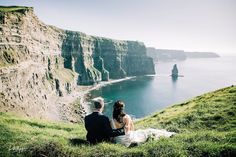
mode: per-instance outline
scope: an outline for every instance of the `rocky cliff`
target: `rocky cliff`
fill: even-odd
[[[87,35],[83,33],[70,31],[65,31],[64,37],[62,43],[62,56],[65,60],[64,67],[72,70],[79,74],[78,80],[78,84],[86,85],[96,83],[100,81],[106,81],[110,79],[118,79],[123,78],[129,76],[133,76],[151,74],[155,73],[152,59],[146,55],[146,48],[144,44],[139,42],[133,41],[123,41],[113,40],[105,38],[96,37]]]
[[[34,13],[33,8],[25,7],[0,7],[0,111],[7,112],[14,112],[21,115],[25,115],[32,117],[48,119],[78,121],[78,113],[81,113],[77,106],[68,105],[68,103],[62,103],[62,98],[67,96],[74,92],[81,92],[77,85],[89,85],[103,81],[107,81],[110,79],[116,79],[123,78],[127,76],[133,76],[151,74],[155,74],[153,60],[146,55],[146,48],[144,44],[136,41],[121,41],[91,36],[85,34],[80,32],[68,31],[47,25],[40,21]]]

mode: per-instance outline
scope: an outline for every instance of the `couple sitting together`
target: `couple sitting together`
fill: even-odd
[[[86,137],[90,144],[94,144],[105,141],[109,142],[113,141],[113,142],[121,144],[127,147],[131,146],[133,144],[137,144],[144,143],[149,137],[153,137],[157,139],[162,136],[165,137],[169,137],[175,134],[174,132],[169,132],[165,130],[161,130],[155,129],[150,128],[142,130],[134,130],[134,125],[132,120],[130,116],[124,112],[124,110],[125,104],[121,101],[116,101],[113,107],[113,117],[111,121],[110,121],[108,117],[102,114],[104,107],[104,102],[103,98],[99,97],[95,99],[94,100],[94,109],[93,113],[90,114],[85,117],[85,127],[87,131],[87,135]]]

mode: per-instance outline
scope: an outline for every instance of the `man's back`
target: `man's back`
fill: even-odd
[[[93,144],[99,142],[105,141],[109,141],[110,135],[111,137],[112,130],[110,125],[109,118],[106,116],[98,112],[93,112],[93,113],[85,117],[85,127],[87,131],[87,140],[91,143]]]

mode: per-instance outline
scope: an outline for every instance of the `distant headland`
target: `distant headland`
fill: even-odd
[[[164,61],[185,60],[188,58],[215,58],[220,57],[217,53],[211,52],[187,52],[183,50],[177,50],[161,49],[157,49],[153,47],[148,47],[147,50],[147,55],[153,58],[155,62],[156,61]]]

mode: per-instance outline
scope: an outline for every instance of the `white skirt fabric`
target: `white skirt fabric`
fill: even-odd
[[[155,139],[159,139],[161,137],[169,137],[177,133],[172,132],[169,132],[163,129],[157,129],[150,128],[146,129],[141,129],[133,131],[130,131],[128,134],[120,136],[115,137],[115,142],[123,145],[127,147],[129,147],[131,143],[135,143],[140,144],[146,142],[149,137],[154,137]]]

